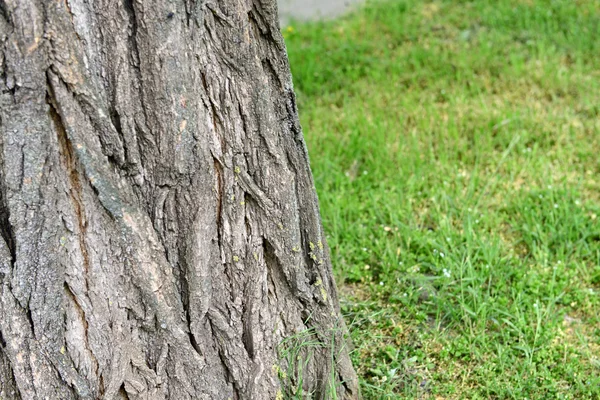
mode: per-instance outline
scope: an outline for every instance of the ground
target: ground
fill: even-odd
[[[600,10],[597,0],[402,1],[370,2],[355,13],[334,21],[299,23],[283,26],[306,136],[343,307],[355,348],[353,355],[365,399],[429,398],[434,399],[550,399],[600,399],[600,141]]]
[[[359,0],[278,0],[280,18],[282,25],[286,25],[291,19],[302,20],[311,20],[323,18],[332,18],[343,14],[353,9],[352,7],[362,2]]]

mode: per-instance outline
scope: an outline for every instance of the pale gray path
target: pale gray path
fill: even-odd
[[[323,18],[332,18],[343,14],[347,12],[354,6],[361,2],[361,0],[278,0],[280,19],[282,27],[286,25],[291,18],[296,19],[303,20]]]

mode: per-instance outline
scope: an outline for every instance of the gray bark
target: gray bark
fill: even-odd
[[[279,31],[275,0],[0,0],[0,399],[273,399],[294,395],[316,398],[357,398],[357,381],[349,359],[328,252],[319,217],[318,205],[298,117],[284,43]]]

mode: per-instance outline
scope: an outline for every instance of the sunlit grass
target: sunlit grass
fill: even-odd
[[[284,29],[306,138],[343,305],[356,347],[353,357],[366,399],[425,398],[532,398],[600,398],[600,27],[599,1],[427,1],[407,0],[370,3],[354,14],[336,21],[293,25],[293,29]]]

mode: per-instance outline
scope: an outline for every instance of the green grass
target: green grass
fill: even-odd
[[[352,352],[365,399],[429,398],[434,399],[600,399],[600,0],[527,1],[406,1],[370,2],[359,11],[336,21],[296,24],[284,30],[306,139],[345,314],[356,349]]]

